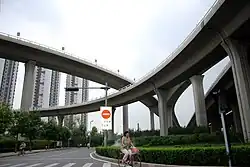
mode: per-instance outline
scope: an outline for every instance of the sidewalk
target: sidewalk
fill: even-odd
[[[209,167],[207,166],[195,166],[179,165],[171,165],[159,164],[149,163],[141,162],[141,167]],[[93,159],[99,161],[106,162],[110,162],[112,164],[117,164],[117,159],[111,158],[106,157],[98,155],[95,151],[91,153],[90,156]],[[221,167],[219,166],[208,166],[211,167]]]
[[[31,154],[43,152],[53,151],[57,151],[67,149],[67,147],[65,148],[61,148],[47,149],[48,150],[45,149],[39,150],[25,151],[25,154]],[[9,152],[7,153],[0,153],[0,158],[13,156],[17,156],[18,154],[18,152],[14,153],[16,152]]]

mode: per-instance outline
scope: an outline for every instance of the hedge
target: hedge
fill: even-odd
[[[228,159],[225,152],[225,147],[190,147],[188,148],[139,148],[140,152],[141,161],[143,162],[163,164],[174,165],[205,165],[209,166],[211,165],[228,166]],[[232,149],[232,161],[234,165],[241,166],[250,166],[250,146],[233,146]],[[120,150],[118,147],[96,147],[96,153],[102,156],[113,158],[117,158],[119,154]]]
[[[209,128],[205,127],[172,127],[168,129],[168,134],[171,135],[181,135],[188,134],[205,133],[209,133]],[[160,136],[160,130],[146,130],[142,131],[138,130],[137,131],[131,130],[130,131],[131,136],[137,137],[144,136]]]
[[[138,137],[132,138],[133,141],[136,146],[145,146],[143,147],[150,146],[156,146],[175,145],[187,145],[201,143],[217,144],[224,143],[224,138],[222,134],[194,134],[192,135],[178,135],[160,136],[156,136]],[[233,143],[240,143],[241,141],[241,137],[236,135],[229,135],[230,141]]]
[[[16,145],[17,145],[19,149],[20,142],[16,142],[15,140],[11,139],[3,139],[5,140],[0,140],[0,153],[7,152],[14,152],[15,150]],[[46,146],[50,146],[48,147],[53,148],[55,146],[55,142],[51,141],[43,140],[33,140],[31,146],[33,150],[41,149],[45,149]],[[29,149],[29,143],[30,142],[26,141],[26,145],[27,145],[26,149]]]

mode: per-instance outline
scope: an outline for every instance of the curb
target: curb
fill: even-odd
[[[96,153],[96,151],[95,151],[91,153],[90,152],[90,157],[95,160],[107,163],[112,163],[110,164],[117,165],[118,167],[117,160],[117,159],[101,156]],[[141,167],[207,167],[205,166],[195,166],[179,165],[169,165],[161,164],[149,163],[141,162]],[[211,167],[222,167],[220,166],[208,166]],[[123,166],[125,165],[121,165],[119,166]]]
[[[54,149],[42,150],[34,150],[30,152],[31,151],[26,151],[25,155],[26,154],[33,154],[43,152],[56,151],[65,150],[68,148],[62,148],[58,149]],[[0,159],[5,157],[18,156],[18,152],[15,153],[7,155],[1,155],[0,153]]]

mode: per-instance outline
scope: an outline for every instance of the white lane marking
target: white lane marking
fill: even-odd
[[[59,154],[55,154],[48,157],[51,157],[60,156],[65,154],[69,154],[75,152],[79,151],[78,150],[74,150],[76,151],[66,152]]]
[[[104,160],[95,158],[92,154],[96,153],[95,152],[95,151],[91,153],[90,152],[90,157],[95,160],[101,162],[109,163],[114,165],[119,166],[118,163],[111,162]],[[123,166],[121,163],[120,166]]]
[[[20,163],[22,164],[18,164],[11,166],[8,167],[16,167],[28,164],[26,163]]]
[[[94,163],[87,163],[82,166],[84,167],[89,167]]]
[[[74,163],[69,163],[63,166],[64,167],[70,167],[76,164]]]
[[[52,163],[54,164],[50,164],[43,167],[52,167],[58,165],[60,163]]]
[[[37,163],[35,164],[34,164],[26,166],[27,167],[33,167],[38,166],[44,163]]]
[[[6,166],[11,164],[1,164],[0,167]]]
[[[104,162],[103,167],[111,167],[111,163],[105,163]]]

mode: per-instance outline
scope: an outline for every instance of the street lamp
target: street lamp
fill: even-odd
[[[226,102],[226,98],[224,92],[222,92],[219,90],[214,92],[213,91],[213,95],[216,102],[217,101],[218,106],[218,110],[220,114],[221,118],[222,127],[223,133],[225,144],[227,154],[228,158],[229,167],[232,167],[231,154],[231,147],[230,143],[228,139],[228,135],[225,121],[225,113],[228,108]]]
[[[111,88],[107,85],[109,84],[106,82],[104,87],[67,87],[66,86],[65,91],[79,91],[81,89],[101,89],[105,90],[105,106],[107,106],[107,102],[108,90]],[[107,144],[107,134],[105,130],[104,135],[104,146],[108,145]]]

